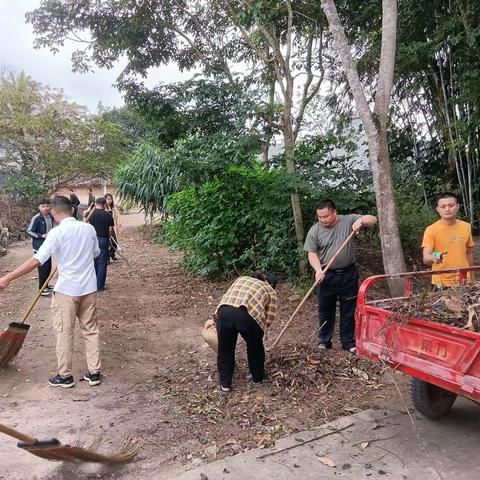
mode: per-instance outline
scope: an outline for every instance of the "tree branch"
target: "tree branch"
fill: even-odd
[[[314,34],[313,30],[310,36],[308,43],[307,62],[306,66],[307,70],[307,78],[305,82],[299,110],[295,123],[294,132],[293,131],[294,138],[296,141],[303,120],[306,108],[313,98],[315,97],[319,90],[324,78],[323,56],[323,29],[321,26],[320,30],[318,54],[320,69],[320,75],[317,82],[314,85],[311,91],[309,91],[314,77],[315,77],[312,70],[312,57]]]

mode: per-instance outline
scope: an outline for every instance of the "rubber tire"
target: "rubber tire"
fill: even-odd
[[[441,417],[448,413],[456,400],[457,395],[442,388],[416,378],[412,377],[410,385],[412,402],[416,410],[427,418],[434,419]]]

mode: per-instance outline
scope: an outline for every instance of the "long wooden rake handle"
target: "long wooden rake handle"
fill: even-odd
[[[293,313],[274,342],[268,350],[272,351],[275,346],[276,346],[295,317],[312,293],[317,286],[320,281],[315,281]],[[342,252],[345,247],[356,234],[356,232],[352,231],[345,241],[342,244],[322,271],[323,275],[327,272],[340,253]]]
[[[24,323],[32,311],[41,295],[55,274],[57,270],[57,269],[56,265],[51,271],[50,275],[48,277],[42,286],[37,292],[29,307],[23,316],[23,317],[20,323]]]
[[[32,445],[36,443],[37,439],[33,437],[31,437],[5,425],[1,424],[0,425],[0,432],[17,439],[26,443],[32,444]]]
[[[88,215],[85,219],[85,222],[88,223],[90,222],[91,216],[92,218],[94,211],[95,213],[95,205],[93,205],[93,207],[90,211]]]

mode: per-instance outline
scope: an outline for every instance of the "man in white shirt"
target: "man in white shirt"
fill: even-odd
[[[58,374],[48,380],[51,387],[71,388],[75,385],[72,370],[73,338],[76,317],[78,317],[80,328],[85,342],[88,371],[84,376],[91,386],[99,385],[101,381],[100,367],[99,334],[95,297],[97,285],[93,259],[98,256],[100,251],[95,230],[90,224],[76,221],[72,216],[73,206],[67,197],[58,196],[52,200],[51,211],[58,225],[49,232],[44,242],[34,256],[13,271],[0,278],[0,290],[5,289],[11,281],[28,273],[44,263],[53,256],[57,264],[58,272],[58,279],[54,287],[54,295],[52,300],[53,324],[56,337],[56,349],[58,368]]]

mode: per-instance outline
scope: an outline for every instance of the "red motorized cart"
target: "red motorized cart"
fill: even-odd
[[[399,321],[392,312],[388,310],[388,303],[394,300],[408,302],[412,291],[412,282],[432,275],[432,271],[406,273],[393,276],[380,275],[367,278],[360,287],[356,316],[357,326],[357,348],[360,355],[375,361],[382,361],[394,368],[402,371],[411,376],[411,393],[414,406],[421,413],[430,418],[440,417],[449,411],[458,394],[474,401],[480,401],[480,333],[434,322],[410,317]],[[388,279],[397,279],[405,285],[404,296],[396,299],[373,300],[368,298],[372,286]],[[480,266],[462,269],[443,271],[442,273],[458,272],[463,280],[469,271],[480,271]]]

